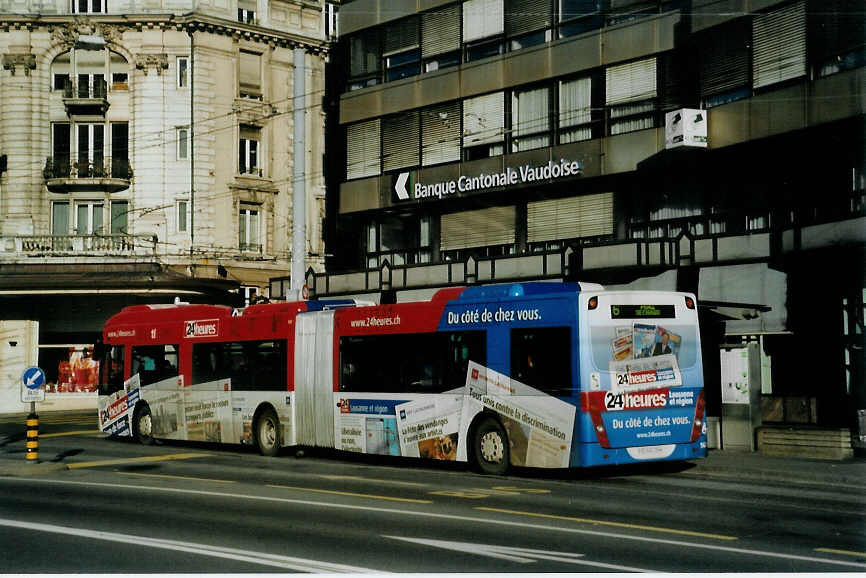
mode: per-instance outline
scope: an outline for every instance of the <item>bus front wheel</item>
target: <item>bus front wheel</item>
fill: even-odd
[[[151,445],[154,443],[153,432],[153,421],[151,411],[149,407],[146,403],[141,403],[136,406],[133,416],[133,422],[132,426],[134,438],[140,443],[144,445]]]
[[[507,433],[499,421],[491,417],[483,417],[473,432],[472,444],[474,464],[481,473],[492,475],[502,475],[507,471],[510,459]]]
[[[256,434],[256,442],[260,453],[265,456],[276,456],[280,447],[280,424],[279,419],[275,411],[271,408],[266,408],[260,414],[256,422],[255,430]]]

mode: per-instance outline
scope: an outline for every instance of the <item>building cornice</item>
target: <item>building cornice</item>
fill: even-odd
[[[113,26],[138,30],[150,29],[175,30],[193,33],[198,31],[229,36],[236,38],[265,43],[273,47],[292,48],[301,48],[313,54],[323,55],[328,52],[328,41],[317,39],[296,34],[197,13],[190,13],[182,15],[165,14],[73,15],[0,15],[0,31],[21,30],[32,30],[45,27]]]

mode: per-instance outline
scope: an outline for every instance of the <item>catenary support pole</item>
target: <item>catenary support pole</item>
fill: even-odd
[[[36,406],[35,402],[31,402],[30,407],[30,413],[27,418],[26,423],[27,427],[26,436],[26,452],[25,457],[28,463],[38,463],[39,454],[38,449],[38,429],[39,423],[36,411]]]
[[[293,178],[292,245],[291,278],[291,288],[298,296],[304,284],[304,268],[306,252],[306,211],[305,202],[306,198],[305,185],[306,146],[305,137],[306,130],[305,99],[305,52],[303,48],[294,48],[293,101]]]

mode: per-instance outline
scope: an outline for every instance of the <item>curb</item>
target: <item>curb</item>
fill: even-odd
[[[814,484],[838,486],[846,486],[850,488],[856,488],[866,491],[866,482],[860,472],[853,472],[849,475],[845,474],[828,475],[824,473],[797,472],[747,468],[734,469],[717,466],[699,465],[685,473],[689,475],[702,475],[712,477],[730,479],[748,479],[780,482]]]
[[[60,471],[69,470],[68,465],[63,463],[45,462],[36,462],[38,463],[4,464],[0,465],[0,476],[18,477],[29,476],[37,476]]]

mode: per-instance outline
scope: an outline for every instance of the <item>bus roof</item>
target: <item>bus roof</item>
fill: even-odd
[[[469,287],[458,296],[457,301],[471,301],[497,299],[512,299],[524,297],[534,297],[567,294],[576,294],[582,291],[601,291],[605,289],[600,285],[592,283],[574,282],[524,282],[520,283],[483,285]]]

